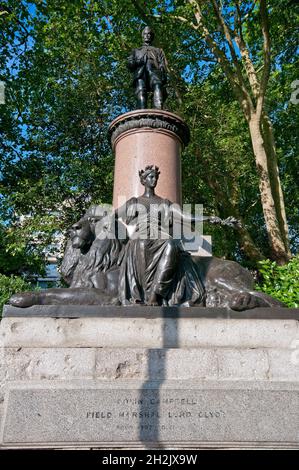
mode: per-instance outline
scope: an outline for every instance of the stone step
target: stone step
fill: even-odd
[[[6,317],[1,321],[0,330],[0,346],[7,347],[52,348],[139,348],[208,348],[219,347],[242,348],[279,348],[286,349],[299,348],[299,322],[295,319],[248,319],[244,318],[236,319],[184,317],[177,318],[111,317],[59,318],[36,317]]]

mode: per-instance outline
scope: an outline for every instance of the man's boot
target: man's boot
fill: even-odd
[[[147,93],[143,91],[139,91],[137,94],[137,105],[138,109],[146,109],[147,107]]]
[[[156,85],[154,90],[153,99],[154,108],[158,109],[162,109],[163,107],[163,93],[161,87],[158,85]]]

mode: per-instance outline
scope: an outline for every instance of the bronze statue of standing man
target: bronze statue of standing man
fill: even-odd
[[[137,99],[137,103],[138,109],[147,109],[148,92],[153,92],[153,107],[157,109],[162,109],[167,95],[166,92],[166,83],[167,79],[166,68],[166,59],[163,51],[162,50],[151,45],[154,38],[154,34],[150,27],[146,26],[142,32],[143,46],[133,50],[128,59],[128,67],[134,73],[133,84]]]

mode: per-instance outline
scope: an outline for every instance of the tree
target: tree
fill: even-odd
[[[184,173],[183,186],[185,201],[191,203],[195,200],[201,200],[208,214],[214,212],[222,218],[233,216],[242,222],[242,226],[234,232],[217,228],[212,229],[214,254],[233,259],[239,252],[240,258],[253,263],[263,258],[267,251],[266,245],[257,240],[256,232],[253,228],[261,221],[259,214],[260,204],[256,213],[257,204],[255,187],[258,183],[253,164],[253,157],[250,143],[247,138],[247,129],[237,105],[231,95],[228,85],[221,81],[218,73],[213,73],[201,84],[191,87],[184,100],[188,109],[183,113],[188,117],[189,125],[192,135],[192,140],[184,155],[183,164]]]
[[[198,38],[198,42],[204,41],[210,54],[216,59],[230,85],[247,121],[259,178],[259,184],[262,206],[273,257],[283,263],[289,259],[290,253],[287,222],[283,195],[280,182],[274,136],[272,123],[265,104],[268,84],[271,70],[271,47],[268,6],[266,0],[261,0],[257,2],[247,1],[235,1],[219,2],[215,0],[207,2],[202,2],[195,0],[186,0],[185,2],[177,1],[171,2],[174,10],[170,13],[164,12],[165,16],[182,23],[188,28],[194,30]],[[275,1],[272,17],[276,15],[278,6]]]

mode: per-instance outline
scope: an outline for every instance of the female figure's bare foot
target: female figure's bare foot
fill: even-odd
[[[149,306],[159,306],[158,295],[154,293],[152,293],[149,298],[147,302],[145,303]]]

